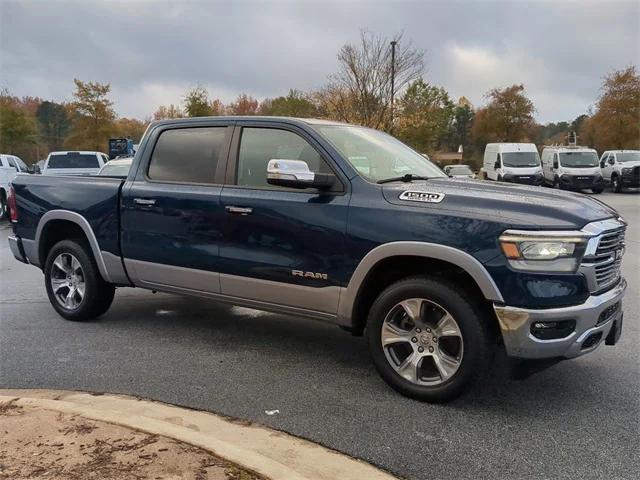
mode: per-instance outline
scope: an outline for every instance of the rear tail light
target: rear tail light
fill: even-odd
[[[10,221],[14,223],[18,222],[18,214],[16,202],[15,190],[13,186],[11,185],[9,190],[9,194],[7,199],[7,203],[9,210]]]

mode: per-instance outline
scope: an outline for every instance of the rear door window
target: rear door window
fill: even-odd
[[[148,176],[151,181],[210,184],[215,183],[215,173],[219,162],[225,160],[222,156],[225,151],[226,139],[228,129],[225,125],[215,127],[202,127],[165,130],[160,134],[153,151],[148,170]]]
[[[90,154],[75,152],[67,152],[69,153],[51,155],[47,167],[53,169],[96,169],[100,167],[97,156],[94,154]]]
[[[8,157],[8,163],[10,167],[12,167],[17,171],[19,171],[19,169],[13,157]]]

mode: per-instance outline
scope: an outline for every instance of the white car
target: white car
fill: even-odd
[[[127,177],[132,164],[133,157],[128,157],[124,158],[120,158],[111,160],[105,164],[100,170],[98,175],[102,176]]]
[[[483,179],[533,185],[543,185],[543,178],[540,158],[536,145],[531,143],[491,143],[486,145],[484,154],[483,169]]]
[[[0,154],[0,219],[6,218],[8,209],[7,206],[7,201],[10,183],[15,178],[18,173],[27,173],[27,166],[19,157],[7,154]]]
[[[453,178],[476,178],[476,176],[468,165],[461,165],[455,164],[457,165],[447,165],[443,167],[444,173]]]
[[[604,188],[603,179],[596,151],[592,148],[577,146],[552,146],[543,148],[542,161],[545,184],[567,190],[579,191],[585,189],[591,189],[593,193],[601,193]]]
[[[78,176],[97,175],[101,167],[110,160],[105,153],[93,151],[59,151],[57,152],[51,152],[48,156],[41,174],[52,176],[50,175]]]
[[[613,150],[611,151],[605,151],[600,158],[600,167],[604,181],[610,185],[612,190],[617,193],[621,192],[624,187],[636,188],[640,186],[640,150]]]

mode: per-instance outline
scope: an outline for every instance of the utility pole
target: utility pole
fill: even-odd
[[[394,120],[394,96],[395,92],[394,88],[395,78],[395,50],[398,42],[394,40],[391,43],[391,103],[390,107],[391,118],[390,133],[393,134]]]

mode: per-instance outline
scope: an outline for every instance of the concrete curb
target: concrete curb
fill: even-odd
[[[39,408],[77,415],[167,437],[205,449],[224,459],[274,480],[364,480],[395,480],[395,477],[368,464],[313,443],[284,433],[241,421],[235,421],[213,414],[120,395],[99,395],[77,392],[45,390],[14,390],[0,389],[0,403],[11,401],[18,406]]]

